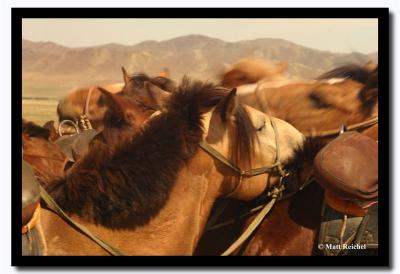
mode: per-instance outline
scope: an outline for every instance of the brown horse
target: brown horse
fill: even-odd
[[[251,84],[256,83],[262,80],[268,82],[273,81],[277,81],[285,79],[285,74],[287,70],[288,64],[287,62],[268,62],[264,60],[249,58],[240,61],[232,66],[233,67],[222,75],[221,85],[225,87],[231,88],[236,87],[247,84]]]
[[[104,115],[107,110],[107,104],[97,104],[97,103],[101,96],[101,92],[97,86],[93,86],[91,87],[77,88],[68,93],[68,95],[61,99],[58,105],[57,110],[59,121],[65,120],[78,121],[84,113],[90,121],[93,128],[97,130],[102,130],[102,123]],[[124,83],[118,83],[104,86],[105,89],[112,93],[118,93],[123,92],[130,95],[134,95],[142,89],[143,89],[143,82],[149,82],[157,86],[166,91],[174,91],[175,85],[173,81],[165,77],[159,76],[152,78],[142,73],[129,75],[123,68],[123,73]]]
[[[55,131],[54,126],[50,127],[41,127],[32,122],[29,122],[23,119],[22,124],[22,137],[23,159],[31,165],[39,181],[43,184],[63,175],[64,169],[66,162],[66,157],[60,148],[51,141],[55,139],[57,135]],[[53,125],[49,121],[46,125]]]
[[[275,185],[280,177],[274,172],[244,179],[242,183],[234,171],[216,160],[198,147],[202,139],[242,169],[264,166],[274,162],[276,158],[275,137],[280,145],[280,160],[285,163],[293,154],[293,150],[303,144],[303,137],[298,131],[286,122],[268,116],[249,107],[238,104],[235,91],[229,92],[219,89],[212,85],[184,80],[177,91],[165,98],[152,98],[163,111],[144,122],[141,129],[135,130],[136,123],[130,109],[131,102],[121,102],[130,98],[121,96],[118,103],[111,103],[104,118],[104,130],[98,135],[110,142],[116,142],[114,146],[105,145],[102,139],[95,139],[90,145],[88,153],[73,166],[66,176],[50,184],[47,189],[59,204],[74,219],[84,224],[93,232],[122,251],[125,255],[165,255],[192,254],[204,227],[212,206],[217,198],[235,190],[232,196],[239,199],[250,200],[262,193],[268,185]],[[102,249],[70,227],[51,211],[43,210],[41,222],[46,235],[47,255],[106,255]],[[279,136],[275,132],[271,123],[275,123]],[[112,99],[116,96],[103,91]]]
[[[343,124],[347,126],[360,123],[370,118],[378,115],[378,100],[377,71],[368,69],[367,67],[353,65],[349,65],[335,69],[319,77],[319,80],[309,80],[273,82],[261,82],[257,84],[243,86],[238,88],[239,97],[242,102],[264,112],[269,112],[274,116],[284,120],[290,123],[305,134],[319,134],[320,132],[337,129]],[[375,130],[370,129],[369,134],[372,138],[377,137],[377,126]]]
[[[24,159],[31,165],[38,176],[41,183],[44,184],[50,180],[62,176],[64,171],[68,168],[66,156],[58,145],[52,142],[59,138],[54,126],[54,121],[47,122],[43,127],[39,126],[34,123],[23,120],[22,123],[23,155]],[[164,91],[149,82],[144,81],[142,88],[140,90],[136,85],[137,79],[133,77],[126,79],[127,83],[123,91],[118,93],[114,97],[110,91],[102,93],[103,87],[96,88],[101,94],[91,107],[99,109],[111,107],[115,109],[119,109],[130,108],[128,113],[137,129],[144,121],[147,117],[151,115],[157,107],[153,98],[157,97],[160,102],[162,100]],[[118,138],[117,134],[111,135],[104,132],[99,138],[103,138],[104,143],[109,144],[116,143],[116,140],[106,140],[111,136]],[[129,107],[125,106],[129,101]],[[108,116],[107,119],[113,119]],[[135,84],[131,83],[135,80]],[[145,80],[147,76],[144,75]]]

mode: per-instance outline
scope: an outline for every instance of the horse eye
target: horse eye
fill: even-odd
[[[262,131],[265,127],[265,122],[262,126],[257,129],[257,131]]]

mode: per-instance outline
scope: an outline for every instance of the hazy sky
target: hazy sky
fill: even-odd
[[[364,53],[376,52],[378,48],[378,19],[372,19],[234,19],[156,19],[23,19],[23,38],[35,41],[51,41],[62,45],[71,47],[90,46],[111,43],[117,43],[131,45],[147,40],[154,40],[161,41],[189,34],[200,34],[231,42],[259,38],[281,38],[309,47],[336,52],[351,52],[356,51]]]

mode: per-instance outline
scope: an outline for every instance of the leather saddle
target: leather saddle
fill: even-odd
[[[357,132],[345,132],[325,146],[314,158],[314,179],[326,189],[318,242],[318,247],[322,253],[327,256],[350,255],[377,255],[378,245],[378,147],[374,140]],[[350,243],[353,249],[346,248]]]
[[[81,156],[86,152],[91,141],[98,133],[95,129],[88,129],[78,134],[70,136],[63,136],[57,139],[55,142],[61,149],[66,156],[68,161],[72,162],[76,162],[79,158]]]
[[[317,182],[324,187],[329,195],[327,200],[337,204],[340,199],[357,203],[360,207],[365,207],[377,201],[378,197],[378,145],[374,140],[364,135],[357,132],[345,132],[325,146],[321,151],[319,151],[314,159],[314,176]]]

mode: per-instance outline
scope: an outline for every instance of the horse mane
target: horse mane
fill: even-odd
[[[325,146],[327,142],[321,138],[311,137],[306,137],[301,145],[294,149],[292,156],[283,163],[285,168],[289,173],[289,180],[287,183],[287,187],[291,188],[296,187],[300,187],[297,185],[293,186],[293,180],[297,181],[297,177],[302,170],[307,166],[312,166],[314,158],[319,151]]]
[[[22,133],[26,134],[31,137],[35,137],[47,140],[49,139],[51,132],[49,128],[42,127],[38,125],[33,122],[22,119]]]
[[[334,69],[321,75],[317,79],[321,80],[335,78],[346,78],[358,82],[364,86],[360,89],[358,93],[358,98],[361,103],[361,108],[360,110],[363,114],[366,117],[370,116],[377,102],[378,98],[378,72],[377,68],[372,70],[367,67],[353,64],[342,66]],[[310,98],[317,108],[323,108],[331,106],[325,103],[315,94],[311,92]]]
[[[322,80],[334,78],[347,78],[358,82],[370,88],[376,88],[378,84],[378,76],[377,71],[370,71],[367,67],[354,64],[349,64],[334,69],[323,74],[316,78]]]
[[[202,121],[202,115],[218,104],[227,94],[227,90],[219,89],[211,83],[193,82],[185,77],[181,84],[171,96],[166,105],[166,112],[151,119],[141,131],[127,134],[131,134],[130,138],[126,138],[112,149],[103,142],[95,140],[91,143],[87,154],[78,161],[69,173],[49,184],[47,188],[56,201],[68,213],[73,213],[94,223],[115,229],[134,228],[146,224],[159,213],[165,205],[178,174],[186,162],[194,156],[202,139],[204,132]],[[254,133],[247,134],[241,131],[248,126],[238,126],[238,132],[236,142],[241,144],[242,154],[248,154],[251,149],[247,141],[243,141],[239,136],[249,140]],[[240,117],[237,122],[239,124],[250,121],[244,112],[238,110],[235,117]]]
[[[128,88],[132,86],[136,89],[137,88],[141,89],[144,88],[144,82],[149,82],[168,92],[173,92],[177,89],[176,85],[174,81],[166,77],[161,76],[157,76],[152,78],[147,75],[146,73],[140,72],[136,73],[129,76],[129,83],[127,83],[126,87],[124,90],[125,92],[129,91]]]

